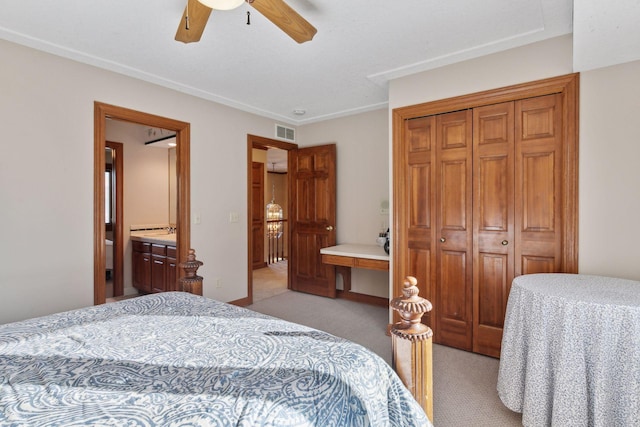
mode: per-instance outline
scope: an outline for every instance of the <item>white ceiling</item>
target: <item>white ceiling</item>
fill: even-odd
[[[56,1],[22,0],[0,2],[0,37],[167,86],[215,101],[295,124],[387,106],[387,79],[514,46],[572,32],[572,0],[348,0],[287,0],[288,4],[319,30],[312,41],[299,45],[247,4],[231,11],[213,11],[200,43],[185,44],[173,40],[187,0],[113,0],[109,1],[63,0]],[[246,26],[246,13],[251,10],[251,26]],[[307,114],[299,117],[292,112],[303,108]]]
[[[313,41],[298,45],[246,3],[234,11],[213,11],[200,43],[184,44],[173,40],[187,0],[120,0],[102,1],[80,0],[7,0],[0,2],[0,38],[142,79],[217,102],[295,125],[386,107],[388,99],[387,83],[390,79],[572,32],[574,0],[288,0],[289,4],[319,30]],[[623,36],[615,16],[600,27],[599,16],[589,12],[595,7],[600,12],[604,4],[615,4],[616,13],[633,17],[628,21],[637,24],[639,2],[635,0],[604,2],[600,0],[575,0],[582,16],[580,24],[588,45],[583,48],[589,55],[589,65],[598,64],[598,55],[610,55],[611,47],[598,42],[599,51],[594,52],[588,44],[595,25],[598,41],[612,32]],[[246,13],[251,12],[251,26],[246,26]],[[306,110],[303,116],[293,114],[295,109]],[[627,23],[625,31],[638,32]]]

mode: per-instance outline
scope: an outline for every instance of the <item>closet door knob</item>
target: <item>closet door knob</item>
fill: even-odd
[[[328,231],[332,231],[333,230],[333,226],[329,225],[330,226],[326,226],[326,230]]]
[[[444,243],[445,241],[446,243],[446,239],[443,237],[441,237],[440,240],[440,242]]]
[[[508,245],[509,242],[506,240],[504,240],[500,243],[504,246]]]

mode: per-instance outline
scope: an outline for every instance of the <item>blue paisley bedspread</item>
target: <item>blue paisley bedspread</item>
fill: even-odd
[[[170,292],[72,311],[0,326],[0,426],[275,426],[431,426],[420,407],[386,362],[362,346],[317,330],[188,293]]]

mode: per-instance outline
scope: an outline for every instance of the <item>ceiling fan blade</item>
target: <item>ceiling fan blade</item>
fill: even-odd
[[[204,5],[197,0],[188,0],[188,4],[185,9],[180,23],[175,36],[175,40],[187,43],[199,41],[201,37],[211,13],[212,9]]]
[[[303,43],[312,39],[318,30],[282,0],[254,0],[249,2],[251,5],[269,20],[292,38],[299,43]]]

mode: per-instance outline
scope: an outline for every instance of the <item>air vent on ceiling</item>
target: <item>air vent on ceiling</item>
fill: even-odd
[[[282,125],[276,124],[276,137],[282,139],[286,139],[284,140],[295,142],[295,131],[293,128],[289,128]]]

